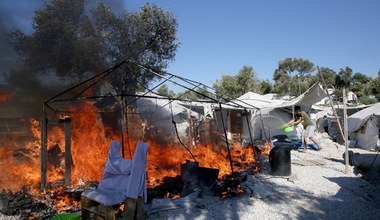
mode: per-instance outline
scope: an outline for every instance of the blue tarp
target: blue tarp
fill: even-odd
[[[278,146],[283,145],[292,146],[294,150],[295,149],[300,149],[304,148],[304,144],[300,142],[274,142],[274,146]],[[317,150],[318,148],[318,146],[317,145],[313,143],[314,144],[309,144],[307,145],[307,149],[312,149]]]

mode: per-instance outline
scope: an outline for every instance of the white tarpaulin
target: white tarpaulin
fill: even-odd
[[[320,83],[316,83],[309,88],[306,92],[295,98],[289,101],[272,99],[268,97],[255,93],[249,92],[238,98],[234,102],[246,108],[250,108],[255,107],[259,109],[267,108],[271,109],[278,108],[291,107],[297,105],[305,107],[309,107],[318,102],[327,96]]]
[[[143,142],[138,142],[136,148],[133,159],[131,160],[122,158],[120,154],[120,142],[115,141],[111,141],[107,162],[106,163],[102,180],[99,184],[98,188],[85,191],[80,195],[98,202],[106,206],[111,206],[122,203],[127,197],[136,199],[142,196],[147,203],[146,178],[146,173],[145,169],[147,164],[147,160],[148,144]]]
[[[368,108],[360,111],[352,115],[348,119],[348,127],[349,135],[350,139],[356,141],[356,146],[360,148],[367,149],[372,149],[380,145],[379,137],[380,121],[380,103],[377,103]]]
[[[285,100],[271,99],[270,97],[250,92],[245,94],[234,101],[235,102],[248,109],[255,107],[255,108],[261,109],[252,114],[250,119],[251,129],[254,139],[259,139],[265,136],[273,136],[283,134],[285,134],[281,127],[292,119],[293,106],[297,105],[301,106],[305,110],[309,109],[312,105],[327,96],[320,83],[316,83],[301,95],[289,101]],[[296,130],[292,132],[286,133],[286,135],[299,137],[303,126],[297,126]],[[249,135],[246,130],[243,135],[245,136]]]
[[[371,116],[380,116],[380,103],[377,103],[373,105],[372,106],[358,112],[348,117],[348,129],[349,133],[351,133],[358,130],[359,129],[364,125]]]

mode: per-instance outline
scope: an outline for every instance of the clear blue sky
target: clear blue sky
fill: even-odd
[[[222,74],[235,74],[244,65],[251,65],[258,74],[260,79],[272,79],[273,72],[277,67],[278,61],[287,57],[292,57],[308,59],[317,65],[329,67],[337,71],[346,66],[350,66],[356,72],[361,72],[373,77],[377,75],[380,67],[380,0],[234,0],[151,0],[151,2],[173,12],[179,23],[178,32],[178,39],[181,45],[177,53],[176,59],[170,66],[168,71],[211,85],[214,80],[220,78]],[[3,25],[21,27],[26,31],[31,30],[31,18],[35,9],[41,6],[41,0],[0,0],[0,5],[3,9],[2,18],[13,18],[9,21],[3,20]],[[128,10],[136,10],[147,1],[143,0],[103,0],[112,4],[114,8],[124,8]]]
[[[316,65],[329,67],[338,72],[341,67],[350,66],[356,72],[360,72],[372,76],[376,76],[380,67],[380,0],[319,0],[315,1],[299,0],[161,0],[149,1],[161,6],[166,10],[173,11],[178,20],[179,26],[179,40],[182,44],[178,51],[176,59],[169,67],[169,71],[209,84],[223,74],[234,74],[244,65],[251,65],[258,74],[260,79],[272,79],[273,72],[277,67],[278,61],[287,57],[307,58]],[[135,10],[146,1],[126,1],[125,7],[130,10]]]

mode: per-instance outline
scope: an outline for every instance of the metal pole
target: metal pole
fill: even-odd
[[[221,115],[221,119],[224,133],[225,137],[226,144],[227,148],[228,158],[229,158],[231,171],[232,173],[234,172],[233,167],[232,159],[231,157],[229,144],[226,128],[225,124],[224,119],[222,108],[222,104],[220,103],[219,102],[219,107]]]
[[[122,90],[122,104],[121,115],[122,119],[121,121],[122,125],[121,144],[122,157],[125,158],[125,142],[126,136],[125,138],[126,126],[127,126],[126,123],[127,123],[126,116],[128,109],[125,108],[127,108],[126,101],[127,97],[124,95],[126,95],[127,79],[127,69],[125,69],[123,82],[124,82]],[[130,154],[131,158],[132,160],[132,156]],[[127,138],[129,138],[128,136]]]
[[[71,119],[69,118],[65,118],[64,122],[65,138],[65,184],[66,186],[70,186],[71,184],[71,177],[72,163],[71,144]]]
[[[345,174],[348,174],[349,168],[349,162],[348,145],[348,131],[347,114],[347,101],[346,92],[346,88],[343,88],[343,104],[344,122],[344,132],[345,150]]]
[[[47,129],[48,119],[46,118],[42,118],[41,121],[41,191],[45,193],[46,192],[47,184],[47,155]]]
[[[259,110],[260,112],[259,116],[260,116],[261,123],[263,131],[263,134],[266,141],[271,141],[269,140],[272,138],[267,136],[263,120],[261,112],[261,110]]]

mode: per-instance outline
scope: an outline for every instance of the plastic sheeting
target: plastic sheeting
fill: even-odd
[[[321,83],[316,83],[312,86],[305,92],[299,96],[289,101],[279,100],[271,100],[267,97],[259,94],[253,93],[247,93],[233,101],[246,108],[250,108],[254,107],[259,109],[263,109],[267,108],[269,109],[289,107],[293,106],[298,105],[306,107],[310,107],[314,104],[318,102],[327,96],[326,92],[323,89]]]
[[[145,169],[147,164],[147,160],[148,144],[143,142],[138,142],[134,156],[132,160],[122,158],[120,154],[120,142],[115,141],[111,141],[109,152],[102,180],[97,189],[89,190],[83,192],[82,195],[83,196],[98,202],[107,206],[115,205],[123,202],[127,197],[132,198],[144,197],[145,201],[147,201],[146,180],[146,173]]]
[[[372,149],[380,145],[379,141],[380,109],[380,103],[377,103],[348,117],[348,127],[349,135],[350,139],[356,141],[356,147],[362,148],[367,150]]]
[[[380,145],[379,144],[379,132],[378,121],[380,117],[375,116],[371,116],[366,122],[364,126],[363,126],[358,130],[350,134],[350,139],[356,141],[356,147],[357,147],[368,150],[373,149]]]
[[[358,130],[363,126],[364,126],[368,119],[372,116],[380,116],[380,103],[377,103],[369,107],[354,114],[349,117],[348,118],[348,129],[349,133],[351,133]]]

